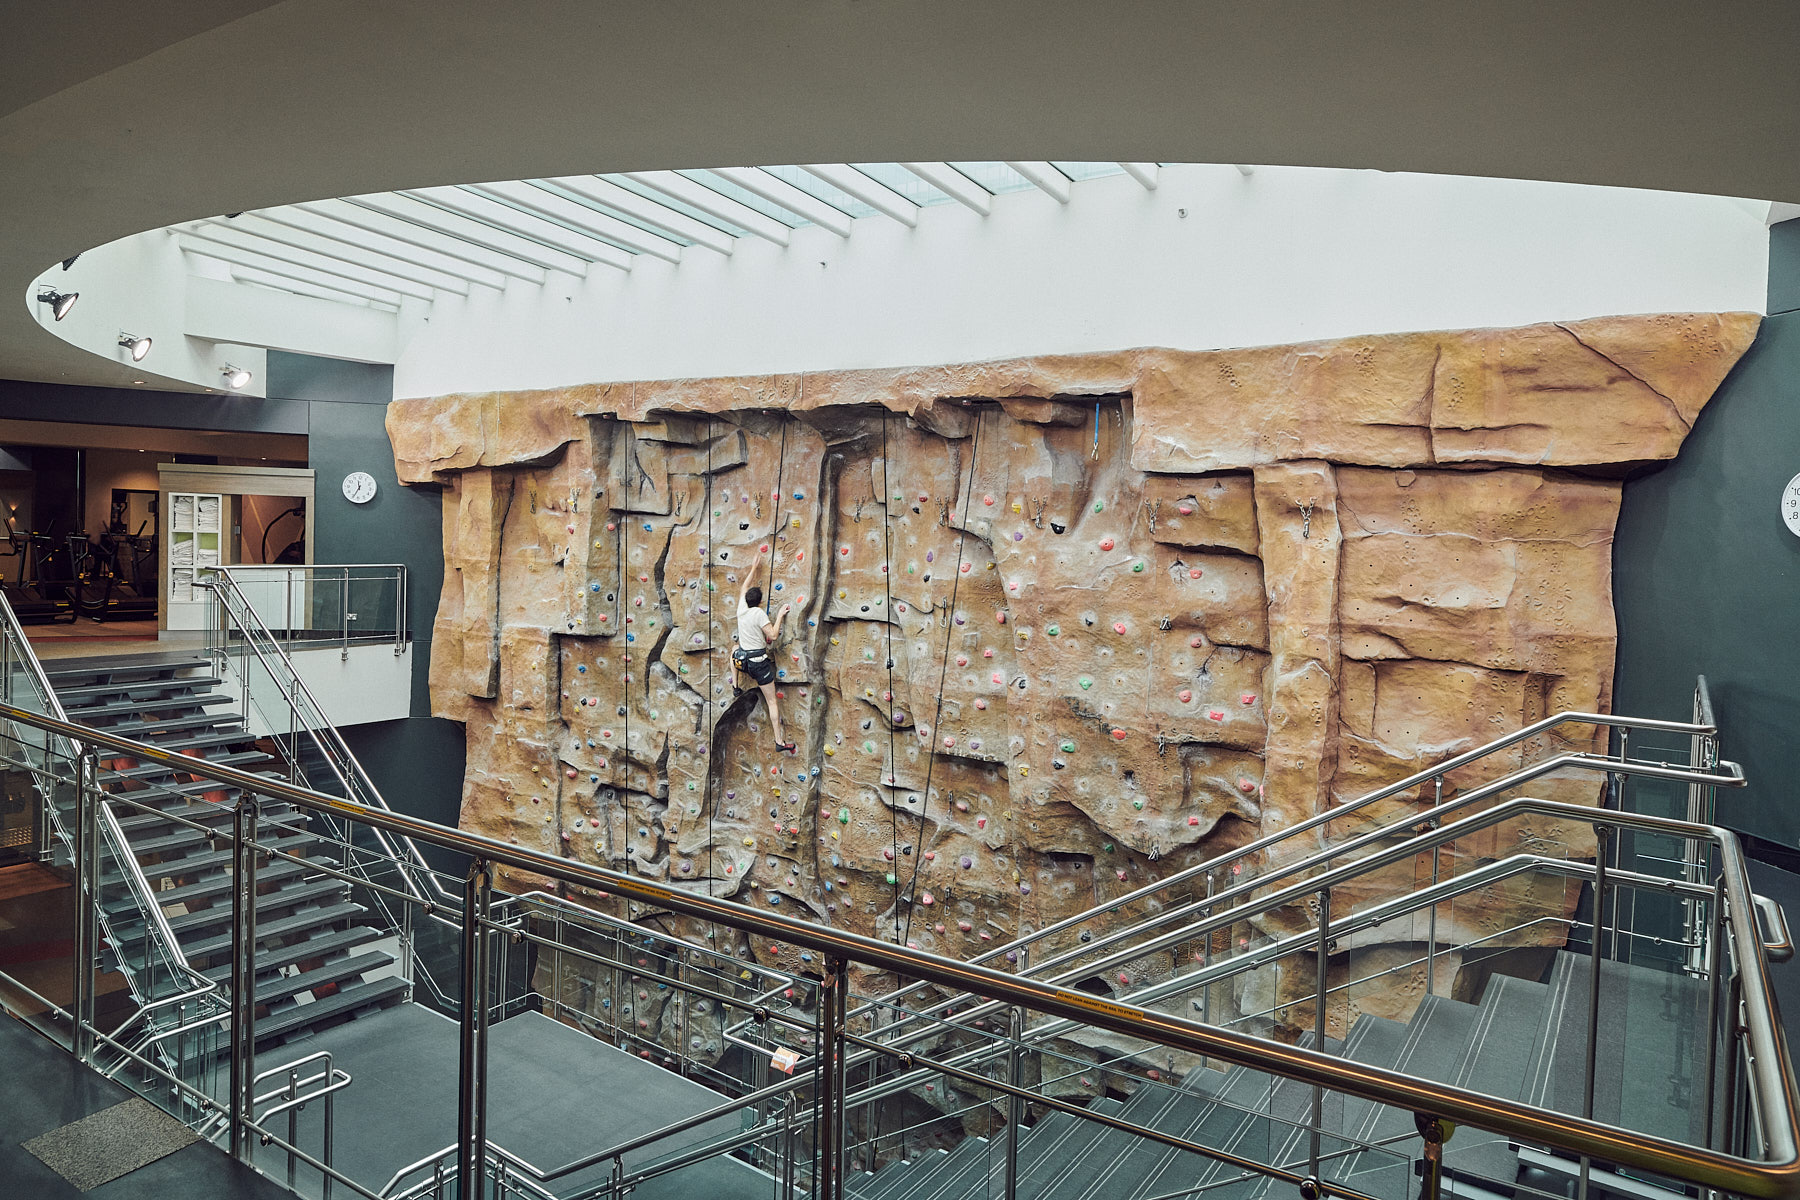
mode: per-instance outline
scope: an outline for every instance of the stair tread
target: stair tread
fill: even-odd
[[[259,945],[264,939],[286,936],[364,915],[368,912],[362,905],[347,901],[302,911],[268,922],[258,921],[256,932]],[[230,949],[232,942],[231,934],[227,932],[190,943],[183,941],[182,948],[190,959],[206,957]]]
[[[256,1020],[255,1033],[258,1042],[312,1026],[329,1017],[345,1014],[402,996],[409,986],[404,979],[390,977],[374,981],[353,985],[328,998],[279,1010]]]
[[[1117,1195],[1120,1187],[1129,1187],[1139,1173],[1150,1168],[1168,1147],[1153,1141],[1115,1133],[1100,1142],[1106,1153],[1090,1155],[1083,1169],[1069,1172],[1042,1194],[1059,1200]],[[1210,1102],[1192,1088],[1178,1087],[1140,1089],[1122,1114],[1148,1130],[1183,1137]]]
[[[1531,1050],[1538,1036],[1550,990],[1549,985],[1497,974],[1490,979],[1481,1001],[1482,1016],[1454,1081],[1460,1086],[1508,1099],[1517,1099],[1524,1093]],[[1472,1175],[1509,1185],[1516,1180],[1517,1156],[1508,1146],[1508,1138],[1471,1127],[1458,1131],[1460,1136],[1446,1146],[1446,1163]]]
[[[1046,1130],[1044,1121],[1033,1129],[1032,1136],[1021,1143],[1019,1175],[1019,1189],[1022,1194],[1037,1195],[1064,1172],[1096,1141],[1114,1131],[1099,1123],[1070,1115],[1071,1126],[1061,1131]],[[1123,1105],[1108,1098],[1099,1098],[1089,1106],[1089,1111],[1116,1116]],[[1035,1152],[1028,1164],[1024,1152],[1027,1145],[1034,1142],[1047,1142],[1040,1151]]]
[[[960,1200],[975,1190],[985,1179],[997,1149],[987,1138],[967,1137],[963,1145],[973,1144],[976,1149],[963,1153],[954,1164],[937,1173],[932,1185],[915,1195],[912,1200]]]
[[[158,863],[141,864],[145,877],[151,881],[179,875],[187,875],[221,866],[231,860],[234,850],[227,848]],[[308,832],[290,837],[276,839],[262,843],[262,848],[295,853],[318,840],[317,835]],[[116,872],[104,872],[101,881],[103,885],[121,883],[123,878]]]
[[[211,877],[156,893],[157,900],[165,906],[228,892],[231,885],[231,875],[221,870]],[[259,867],[258,878],[263,881],[274,881],[310,871],[316,867],[336,865],[325,859],[308,859],[299,861],[281,858]],[[110,914],[136,911],[136,901],[126,894],[105,903],[106,911]]]
[[[70,699],[78,700],[107,695],[130,695],[142,692],[167,691],[175,688],[209,690],[223,682],[221,677],[214,675],[202,676],[180,676],[97,682],[89,684],[59,684],[54,678],[50,681],[58,697],[66,706]]]
[[[975,1138],[966,1138],[947,1152],[931,1160],[927,1168],[917,1173],[909,1182],[908,1186],[886,1194],[889,1200],[926,1200],[937,1193],[945,1182],[948,1174],[954,1174],[955,1170],[968,1161],[972,1149],[981,1149],[984,1145]]]
[[[146,779],[157,775],[174,773],[177,768],[159,763],[146,763],[135,767],[119,770],[102,770],[96,776],[103,788],[111,783],[128,779]],[[241,766],[246,763],[264,761],[274,761],[272,756],[260,750],[245,750],[232,752],[215,757],[194,756],[196,762],[217,766]]]
[[[147,740],[144,735],[165,733],[192,729],[213,728],[225,725],[242,725],[243,717],[234,711],[222,711],[169,717],[155,720],[130,721],[131,713],[118,714],[122,719],[107,721],[95,721],[87,719],[81,722],[102,730],[142,741]],[[69,713],[71,719],[87,718],[92,715],[75,709]]]
[[[275,948],[260,948],[256,956],[257,972],[270,971],[315,957],[322,957],[378,939],[382,936],[378,930],[365,926],[353,926],[342,930],[334,930],[304,941]],[[226,980],[230,974],[230,964],[223,964],[201,970],[203,976],[218,982]]]
[[[87,721],[96,716],[127,715],[144,712],[174,711],[186,708],[199,708],[229,702],[234,698],[227,694],[214,692],[196,692],[186,695],[144,700],[130,700],[110,703],[63,705],[71,719],[81,718]]]
[[[902,1190],[916,1185],[918,1179],[928,1172],[940,1161],[948,1155],[946,1151],[934,1147],[920,1156],[892,1163],[877,1172],[865,1195],[868,1200],[891,1200]]]
[[[128,839],[134,854],[140,858],[149,855],[206,843],[209,839],[207,834],[183,825],[175,831],[161,836]],[[296,831],[306,828],[307,814],[294,812],[290,814],[259,822],[259,837],[267,836],[261,831],[278,829]],[[167,867],[170,863],[165,861],[154,865]]]
[[[272,976],[257,983],[256,997],[259,1004],[267,1004],[294,997],[301,992],[391,965],[397,960],[393,954],[384,950],[377,950],[332,961],[320,967],[293,975]]]
[[[262,913],[274,911],[282,907],[347,893],[350,885],[334,877],[302,883],[264,893],[258,893],[256,905],[260,923]],[[211,907],[167,918],[171,930],[179,936],[194,930],[229,922],[231,918],[231,905],[214,903]],[[117,926],[114,931],[121,933],[136,926]]]
[[[234,814],[234,809],[219,802],[193,802],[189,796],[178,792],[160,795],[158,789],[146,789],[129,794],[132,802],[153,804],[159,800],[168,802],[168,806],[153,812],[135,812],[119,817],[119,826],[131,841],[139,831],[151,829],[185,820],[200,823],[228,823]],[[261,813],[265,819],[284,817],[297,811],[291,804],[275,803],[264,808]],[[219,789],[231,794],[241,792],[238,788],[226,786]]]

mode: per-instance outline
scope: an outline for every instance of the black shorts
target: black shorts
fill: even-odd
[[[740,651],[735,656],[740,667],[759,685],[767,684],[773,682],[776,676],[776,667],[772,657],[765,651],[745,653]]]

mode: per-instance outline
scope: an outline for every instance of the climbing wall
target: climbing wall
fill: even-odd
[[[433,710],[468,727],[464,826],[526,846],[959,957],[1012,937],[1113,898],[1559,710],[1606,710],[1614,649],[1609,560],[1623,466],[1674,456],[1700,407],[1756,334],[1754,314],[1656,316],[1199,353],[1147,350],[922,369],[620,384],[396,402],[388,421],[402,479],[444,487],[445,584],[432,644]],[[737,594],[748,573],[789,616],[775,652],[783,726],[798,753],[777,754],[768,711],[754,691],[734,698],[729,667]],[[1520,926],[1519,914],[1567,909],[1572,896],[1519,888],[1442,938]],[[1495,777],[1546,746],[1525,745],[1450,777],[1446,795]],[[805,970],[793,947],[739,942],[719,950]],[[1593,803],[1595,780],[1550,778],[1534,794]],[[1497,856],[1523,836],[1517,828],[1457,850],[1462,862]],[[1300,910],[1260,931],[1305,927]],[[1502,944],[1558,936],[1545,924]],[[1578,728],[1555,745],[1594,745]]]

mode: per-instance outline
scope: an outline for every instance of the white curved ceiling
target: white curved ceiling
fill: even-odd
[[[0,376],[98,384],[126,383],[130,370],[69,347],[38,326],[25,290],[49,263],[139,230],[329,197],[436,188],[485,179],[537,180],[668,171],[698,163],[976,159],[1266,162],[1496,175],[1800,200],[1800,106],[1794,105],[1791,61],[1800,36],[1800,5],[1609,0],[1605,2],[1335,5],[1167,0],[1105,5],[1071,0],[767,0],[763,3],[424,0],[141,3],[104,2],[69,9],[10,9],[0,35],[0,297]]]

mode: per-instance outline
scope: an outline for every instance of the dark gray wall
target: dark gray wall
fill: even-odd
[[[451,826],[457,823],[464,767],[464,737],[461,725],[423,715],[429,713],[428,676],[432,622],[443,578],[440,492],[402,486],[398,481],[384,422],[392,391],[392,368],[270,351],[267,368],[270,394],[307,402],[309,465],[317,472],[314,561],[322,563],[406,563],[410,576],[408,615],[413,637],[412,717],[345,728],[345,738],[391,806],[398,810]],[[358,470],[370,473],[378,483],[377,497],[363,506],[350,503],[341,492],[343,476]]]
[[[271,371],[269,399],[226,395],[211,395],[51,384],[0,378],[0,418],[252,433],[303,435],[307,432],[307,405],[288,399],[277,399]]]
[[[1783,487],[1800,471],[1800,220],[1772,229],[1768,314],[1757,340],[1703,411],[1676,461],[1627,480],[1614,549],[1615,597],[1619,634],[1615,711],[1686,720],[1696,674],[1707,675],[1721,732],[1722,755],[1742,763],[1751,783],[1741,791],[1720,790],[1719,818],[1724,824],[1786,846],[1800,846],[1800,808],[1793,793],[1800,776],[1800,539],[1788,532],[1777,507]]]

